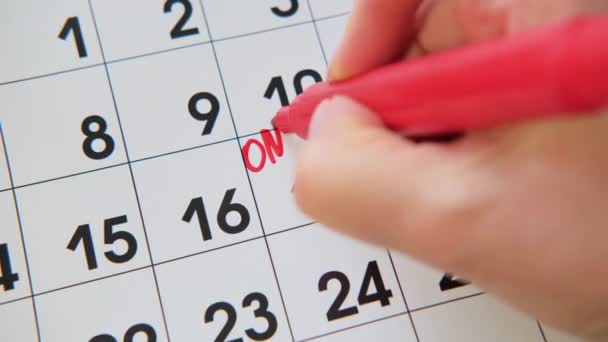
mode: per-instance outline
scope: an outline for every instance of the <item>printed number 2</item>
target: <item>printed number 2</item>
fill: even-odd
[[[445,273],[439,283],[440,290],[443,292],[470,285],[471,284],[467,281],[457,278],[453,277],[455,276],[449,273]]]
[[[184,27],[188,22],[192,15],[193,10],[192,5],[189,0],[167,0],[164,5],[164,13],[168,13],[172,11],[174,4],[179,3],[183,5],[184,11],[182,15],[176,24],[173,28],[170,33],[171,38],[174,39],[194,35],[199,33],[199,29],[196,27],[185,29]]]
[[[87,52],[85,43],[83,37],[81,28],[78,17],[71,17],[66,20],[64,25],[59,34],[58,38],[63,39],[61,40],[66,40],[71,31],[74,33],[74,39],[77,49],[79,57],[82,58],[87,57]]]
[[[276,333],[278,326],[276,316],[268,310],[269,304],[267,297],[263,294],[258,292],[254,292],[245,297],[242,303],[243,308],[247,308],[257,301],[258,308],[254,310],[254,317],[266,319],[267,325],[267,329],[261,333],[252,328],[246,330],[245,333],[248,337],[256,341],[261,341],[270,339]],[[219,311],[224,311],[227,316],[227,321],[215,340],[217,342],[225,342],[235,325],[237,318],[237,313],[235,309],[230,303],[224,302],[213,303],[206,311],[204,319],[205,323],[209,323],[214,321],[215,313]],[[229,342],[242,342],[242,338],[232,340]]]
[[[147,324],[143,323],[132,326],[132,327],[127,330],[122,341],[127,342],[133,342],[135,337],[141,335],[145,335],[147,339],[147,342],[157,342],[157,336],[156,332],[153,327]],[[117,342],[117,340],[114,336],[107,334],[101,334],[103,335],[98,335],[90,339],[89,342]]]
[[[291,4],[290,8],[286,10],[283,10],[277,6],[271,8],[272,12],[276,15],[280,17],[288,17],[293,15],[297,12],[299,8],[299,4],[298,0],[290,0]]]
[[[368,264],[358,296],[358,301],[359,305],[363,305],[379,301],[382,307],[390,305],[390,299],[393,295],[391,290],[386,288],[376,261],[371,261]],[[353,306],[345,308],[342,307],[350,291],[350,282],[348,278],[344,273],[336,271],[331,271],[323,275],[320,279],[318,285],[319,292],[328,290],[328,285],[331,280],[337,280],[340,284],[340,290],[337,296],[327,313],[327,317],[328,321],[332,321],[353,315],[358,314],[358,310],[357,306]],[[376,292],[369,294],[371,282],[373,282]]]

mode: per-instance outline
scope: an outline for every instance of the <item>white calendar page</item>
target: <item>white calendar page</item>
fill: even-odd
[[[337,47],[352,6],[351,0],[19,0],[0,3],[0,341],[79,341],[101,342],[128,341],[388,341],[431,342],[458,341],[572,341],[509,309],[474,286],[441,271],[432,270],[400,254],[343,237],[311,221],[295,208],[292,192],[294,159],[300,141],[271,132],[269,122],[274,112],[308,86],[323,79],[329,58]]]

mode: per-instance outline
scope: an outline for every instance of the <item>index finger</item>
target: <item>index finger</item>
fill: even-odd
[[[413,39],[415,27],[415,16],[422,0],[360,0],[356,3],[343,40],[332,61],[329,68],[329,79],[333,81],[347,78],[391,62],[402,57],[404,51]]]

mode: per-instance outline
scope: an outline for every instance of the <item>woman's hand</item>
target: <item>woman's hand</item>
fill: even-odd
[[[435,267],[460,275],[538,319],[574,333],[599,340],[608,338],[608,113],[468,133],[465,138],[447,145],[415,144],[386,129],[368,109],[345,98],[334,98],[321,105],[314,116],[310,135],[299,160],[295,185],[297,202],[304,212],[328,226],[363,239],[403,251]],[[330,80],[343,79],[402,58],[412,58],[541,26],[583,13],[608,12],[608,0],[442,0],[428,1],[402,0],[358,0],[345,37],[330,67]]]

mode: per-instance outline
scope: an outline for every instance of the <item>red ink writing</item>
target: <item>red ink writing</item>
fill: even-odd
[[[261,141],[254,139],[250,139],[243,145],[242,150],[243,157],[247,168],[250,171],[256,173],[260,172],[265,166],[268,159],[272,164],[276,164],[278,158],[282,157],[284,153],[284,147],[281,133],[277,130],[274,131],[274,137],[272,131],[265,129],[261,131]],[[254,158],[256,151],[260,158]]]

